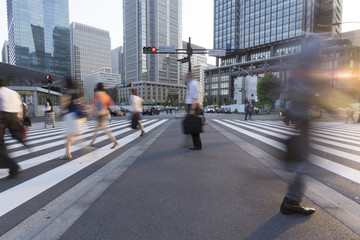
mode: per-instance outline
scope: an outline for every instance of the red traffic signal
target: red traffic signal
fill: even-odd
[[[157,48],[155,47],[143,47],[143,54],[155,54],[157,52]]]
[[[48,76],[47,74],[46,79],[48,83],[48,84],[52,84],[53,82],[52,78],[49,74]]]

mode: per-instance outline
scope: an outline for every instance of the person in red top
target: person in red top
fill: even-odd
[[[112,147],[110,148],[115,148],[118,144],[116,139],[113,135],[107,123],[107,119],[106,118],[109,113],[109,108],[115,105],[110,96],[105,92],[105,88],[103,84],[104,83],[99,82],[96,87],[93,99],[93,105],[96,109],[98,117],[98,123],[94,131],[94,134],[90,143],[89,146],[91,147],[95,146],[93,144],[97,137],[97,133],[99,130],[103,130],[109,137],[113,142],[114,143]],[[121,112],[115,108],[114,109],[120,114],[122,113]]]

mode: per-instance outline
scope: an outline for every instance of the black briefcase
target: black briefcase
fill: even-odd
[[[139,113],[133,113],[131,121],[131,128],[133,129],[137,129],[138,123],[139,119],[140,121]]]
[[[203,121],[201,118],[197,117],[193,117],[187,116],[183,121],[183,126],[184,134],[200,133],[203,132]]]

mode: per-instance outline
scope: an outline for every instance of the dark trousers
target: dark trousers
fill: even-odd
[[[246,111],[245,115],[245,119],[246,121],[249,115],[249,119],[251,120],[252,118],[251,119],[252,115],[252,112],[248,111]]]
[[[202,148],[202,144],[200,136],[200,133],[192,133],[191,136],[192,136],[193,146],[196,148]],[[188,109],[188,113],[190,112],[191,108],[192,105],[190,104],[187,105]],[[198,109],[195,109],[195,114],[199,114],[198,111]]]
[[[306,118],[297,122],[297,127],[300,131],[300,135],[294,138],[293,137],[294,141],[288,142],[288,159],[286,165],[287,169],[295,172],[295,176],[289,183],[288,187],[288,191],[286,195],[287,198],[299,203],[301,202],[305,191],[305,185],[304,181],[303,176],[309,169],[309,165],[306,161],[308,156],[309,150],[309,122]]]
[[[284,123],[288,125],[290,122],[291,120],[292,122],[291,115],[291,110],[289,109],[287,109],[285,113],[285,116]]]
[[[8,128],[13,138],[17,139],[19,142],[24,143],[22,137],[20,136],[19,129],[19,125],[17,115],[16,113],[11,113],[0,111],[0,167],[3,168],[9,168],[10,170],[10,174],[14,172],[18,171],[19,167],[17,163],[8,156],[6,145],[4,140],[5,130],[7,128]]]

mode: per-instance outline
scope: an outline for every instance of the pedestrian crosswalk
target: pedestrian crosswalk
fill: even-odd
[[[356,233],[360,234],[360,162],[359,156],[360,152],[359,130],[360,126],[357,124],[348,124],[332,122],[313,122],[310,131],[310,152],[307,159],[309,164],[301,165],[301,169],[296,169],[304,173],[304,182],[308,186],[305,192],[306,196],[321,208],[336,218]],[[286,147],[283,140],[300,133],[292,126],[285,126],[283,122],[279,121],[251,121],[247,122],[233,119],[213,119],[209,125],[211,126],[260,162],[277,175],[285,180],[290,181],[294,178],[294,173],[288,172],[283,163],[279,159],[283,158]]]
[[[81,142],[71,147],[73,157],[71,161],[58,159],[65,153],[65,144],[66,122],[58,122],[56,128],[45,128],[39,123],[35,124],[29,131],[27,142],[30,148],[26,148],[8,135],[5,138],[11,157],[17,161],[22,170],[20,178],[10,181],[5,179],[8,174],[8,169],[0,169],[0,218],[5,217],[13,211],[57,186],[70,178],[108,158],[113,159],[114,154],[120,156],[129,145],[140,142],[140,131],[131,129],[129,120],[119,119],[114,119],[109,124],[111,130],[119,144],[115,149],[111,149],[112,143],[106,134],[100,134],[94,144],[95,148],[86,148],[93,135],[93,131],[96,125],[96,121],[88,121],[88,130],[76,139]],[[337,193],[345,194],[355,188],[360,190],[360,138],[359,125],[330,122],[314,122],[311,127],[311,152],[309,156],[309,161],[314,167],[332,175],[322,174],[315,177],[316,173],[311,173],[315,179],[329,186]],[[239,137],[249,144],[256,146],[271,155],[286,152],[284,141],[291,136],[299,134],[298,130],[293,125],[287,126],[281,121],[268,121],[264,120],[248,121],[243,121],[228,117],[208,119],[209,126],[217,126],[216,130],[220,132],[227,131]],[[146,133],[150,135],[166,123],[172,122],[165,118],[151,118],[141,120]],[[360,205],[360,201],[356,194],[346,196]],[[202,135],[205,150],[207,129]],[[197,152],[200,157],[202,152]],[[335,183],[340,179],[341,183]],[[349,185],[349,189],[343,188]]]
[[[312,124],[310,133],[311,150],[308,157],[308,161],[321,168],[343,178],[350,182],[350,184],[355,183],[360,184],[360,158],[360,134],[359,132],[360,126],[355,124],[349,124],[316,122]],[[293,126],[286,126],[280,121],[247,121],[224,119],[216,119],[212,120],[219,125],[248,138],[252,139],[265,146],[273,148],[282,152],[286,151],[284,140],[289,138],[290,136],[298,134],[298,130]]]
[[[32,148],[26,149],[20,144],[12,140],[10,136],[6,136],[5,140],[8,145],[9,155],[17,161],[22,171],[25,172],[30,169],[50,161],[57,161],[63,163],[58,166],[28,180],[6,189],[0,193],[0,217],[36,196],[76,173],[116,151],[121,155],[121,148],[140,137],[140,132],[130,128],[130,121],[126,120],[113,120],[109,125],[119,144],[115,149],[111,149],[112,143],[105,134],[98,137],[95,142],[95,148],[91,148],[83,151],[84,147],[88,144],[93,134],[96,123],[95,121],[89,121],[88,126],[88,130],[78,138],[82,143],[72,146],[70,151],[73,153],[79,152],[79,156],[70,161],[58,160],[64,154],[65,142],[65,134],[64,130],[66,127],[66,122],[58,123],[57,128],[45,129],[39,123],[30,129],[27,144]],[[151,120],[145,119],[142,121],[146,134],[165,123],[169,119],[153,119]],[[0,169],[0,178],[5,178],[8,174],[8,169]],[[19,157],[23,160],[18,161]]]

